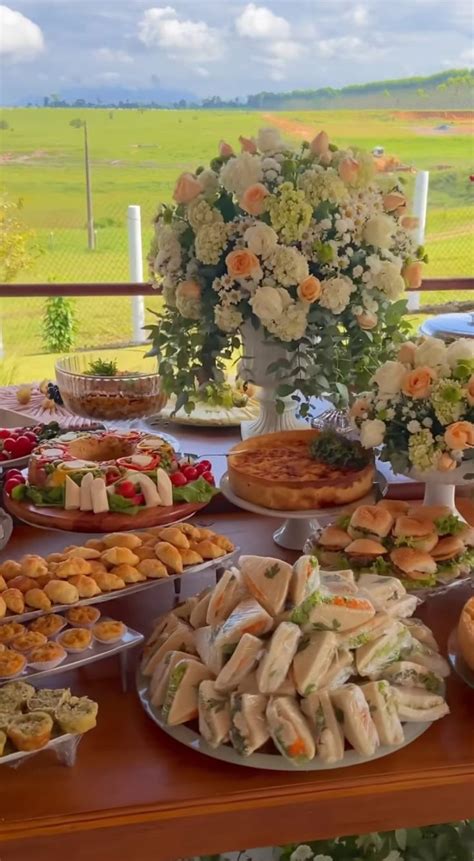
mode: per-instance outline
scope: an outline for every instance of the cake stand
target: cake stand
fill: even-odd
[[[348,514],[361,504],[373,504],[379,496],[379,481],[385,481],[380,474],[376,472],[376,482],[369,494],[360,499],[346,505],[299,511],[293,510],[279,510],[262,507],[237,496],[230,487],[227,471],[222,477],[219,487],[224,496],[236,506],[253,513],[285,521],[273,532],[273,538],[276,544],[287,549],[302,551],[305,544],[312,534],[323,528],[325,524],[322,519],[334,519],[334,516]]]

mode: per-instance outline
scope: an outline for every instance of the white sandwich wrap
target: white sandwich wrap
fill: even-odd
[[[341,632],[355,628],[371,619],[375,614],[375,609],[369,600],[346,595],[334,595],[320,589],[314,592],[298,607],[293,610],[290,617],[291,621],[301,626],[304,632],[311,632],[317,630],[324,630]]]
[[[223,651],[218,649],[215,644],[213,630],[211,626],[207,626],[197,629],[194,633],[194,641],[196,650],[203,663],[207,666],[215,676],[220,672],[224,664],[224,655]]]
[[[383,612],[378,612],[372,619],[356,628],[337,635],[338,645],[348,649],[356,649],[371,642],[386,633],[393,625],[393,620],[390,616]]]
[[[198,693],[200,682],[211,678],[210,670],[201,663],[189,657],[178,662],[169,675],[168,683],[162,708],[162,716],[168,725],[173,726],[185,723],[198,717]]]
[[[297,690],[301,696],[308,696],[321,686],[321,680],[329,670],[337,649],[337,638],[334,633],[327,631],[318,631],[311,634],[306,634],[301,641],[293,662],[293,673]]]
[[[229,699],[216,689],[215,683],[211,680],[203,680],[199,686],[198,699],[199,721],[199,731],[202,736],[212,748],[216,748],[228,740],[231,726],[230,705]]]
[[[144,676],[151,676],[155,669],[167,652],[177,650],[192,654],[196,654],[196,650],[194,640],[194,631],[185,623],[178,619],[178,624],[170,634],[163,641],[159,640],[155,649],[147,656],[143,671]]]
[[[218,648],[223,648],[227,646],[237,644],[244,633],[250,633],[257,637],[270,631],[273,626],[273,619],[259,603],[253,598],[247,598],[240,602],[217,631],[215,638],[215,643]]]
[[[258,659],[262,652],[262,642],[251,634],[245,633],[242,637],[237,645],[235,650],[227,662],[221,669],[216,679],[216,689],[222,692],[228,691],[238,687],[245,677],[253,670],[257,663]]]
[[[232,693],[230,698],[231,720],[230,738],[233,746],[241,756],[248,756],[263,745],[269,739],[270,735],[265,716],[267,698],[261,694]]]
[[[240,683],[237,688],[237,692],[242,693],[260,694],[260,691],[256,672],[252,672],[245,677]],[[297,693],[293,677],[292,668],[279,687],[275,692],[274,696],[287,696],[296,697]]]
[[[396,600],[387,603],[384,611],[394,618],[405,619],[414,613],[421,600],[415,595],[411,594],[407,594]]]
[[[413,617],[404,620],[403,624],[407,627],[412,637],[424,645],[437,652],[439,652],[439,646],[430,628],[427,627],[420,619]]]
[[[368,592],[376,610],[386,610],[389,603],[402,598],[406,595],[406,589],[398,578],[367,573],[364,573],[359,576],[358,583],[359,588]]]
[[[344,685],[354,673],[354,658],[352,652],[342,648],[337,651],[327,671],[319,680],[319,688],[333,689]]]
[[[332,690],[330,696],[334,706],[337,720],[342,723],[344,735],[357,753],[366,756],[372,756],[379,746],[379,737],[370,713],[369,706],[360,687],[353,684],[348,684],[338,689]]]
[[[184,652],[175,650],[167,653],[160,662],[156,666],[150,681],[150,697],[152,705],[159,707],[163,705],[169,680],[170,674],[179,661],[189,659],[198,660],[197,656],[192,656]]]
[[[208,625],[215,626],[221,625],[238,604],[248,593],[243,582],[241,574],[235,567],[225,571],[217,584],[212,591],[210,600],[207,608],[206,621]]]
[[[449,708],[443,697],[435,694],[429,693],[418,688],[410,688],[393,686],[397,709],[399,716],[402,721],[413,722],[429,722],[437,720],[443,717],[449,713]]]
[[[394,694],[388,681],[384,680],[379,680],[362,685],[361,689],[369,705],[370,713],[378,733],[379,738],[382,745],[396,746],[402,744],[404,740],[404,732],[397,711],[397,706]]]
[[[420,664],[415,663],[411,661],[400,661],[390,664],[384,671],[384,677],[393,685],[404,687],[411,687],[420,688],[430,693],[441,694],[444,689],[444,685],[443,678]]]
[[[284,561],[272,557],[244,556],[239,557],[239,565],[244,583],[251,594],[271,616],[276,616],[283,610],[287,596],[292,573],[292,567]]]
[[[420,664],[443,678],[449,676],[450,672],[450,668],[448,663],[440,654],[412,637],[411,644],[403,653],[403,658]]]
[[[212,590],[210,587],[202,591],[198,597],[198,601],[191,613],[189,619],[191,625],[195,630],[206,625],[207,610],[212,596]]]
[[[322,588],[335,595],[351,595],[355,594],[359,591],[358,586],[352,578],[352,580],[344,576],[343,572],[321,572],[320,577],[320,583]]]
[[[319,587],[320,581],[319,563],[316,557],[307,555],[303,555],[297,561],[293,566],[293,571],[289,585],[288,598],[293,606],[297,606],[303,602],[307,597]]]
[[[290,697],[280,697],[274,696],[269,700],[266,711],[266,716],[270,734],[275,745],[282,755],[295,765],[302,765],[314,758],[315,754],[315,747],[314,740],[307,722],[294,699]]]
[[[356,649],[356,667],[359,675],[377,678],[389,664],[399,660],[404,650],[411,645],[412,638],[405,626],[394,620],[392,625],[388,628],[384,634],[371,642]]]
[[[329,764],[340,761],[344,755],[344,736],[342,728],[336,718],[328,690],[321,690],[302,700],[301,708],[307,718],[315,739],[317,755],[325,762]]]
[[[291,622],[281,622],[274,632],[257,670],[257,679],[260,692],[266,694],[275,693],[285,679],[295,656],[298,645],[302,635],[299,627]]]

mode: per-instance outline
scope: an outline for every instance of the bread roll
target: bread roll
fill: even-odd
[[[139,558],[133,553],[131,549],[121,546],[114,546],[104,551],[101,555],[101,559],[103,563],[111,567],[114,567],[121,564],[128,564],[134,566],[139,562]]]
[[[58,566],[54,572],[57,579],[68,579],[69,577],[81,574],[86,575],[91,573],[91,565],[88,560],[78,557],[74,557],[58,564]]]
[[[152,559],[145,559],[139,562],[137,566],[138,571],[145,575],[146,579],[160,579],[169,576],[166,566],[159,560],[156,557]]]
[[[76,587],[80,598],[90,598],[101,593],[101,590],[92,576],[80,574],[79,575],[75,575],[69,579],[69,583]]]
[[[47,573],[48,567],[44,559],[39,556],[30,554],[23,557],[21,561],[21,573],[30,577],[35,578]]]
[[[136,568],[127,564],[123,564],[111,569],[111,573],[122,579],[126,584],[144,581],[147,579],[145,575]]]
[[[71,604],[76,603],[79,599],[79,593],[77,588],[71,583],[61,580],[52,580],[48,583],[47,583],[44,590],[53,604]]]
[[[28,577],[24,575],[19,575],[8,582],[8,587],[12,589],[17,589],[25,595],[28,590],[38,587],[38,582],[34,578]]]
[[[4,600],[0,594],[0,618],[3,618],[6,614],[7,610],[7,606]]]
[[[167,542],[180,549],[188,549],[190,545],[187,537],[180,529],[174,526],[169,526],[161,529],[161,530],[158,534],[159,541]]]
[[[66,555],[69,558],[82,558],[88,560],[96,559],[100,557],[101,551],[94,548],[87,547],[79,547],[73,548],[68,551]]]
[[[105,573],[100,573],[92,575],[91,576],[99,587],[102,592],[109,592],[125,588],[125,583],[123,579],[110,572],[106,571]]]
[[[51,601],[43,589],[35,587],[26,592],[25,597],[25,602],[27,606],[33,609],[48,610],[51,608]]]
[[[103,536],[102,542],[106,548],[121,547],[133,550],[142,544],[142,538],[133,533],[125,533],[113,533]]]
[[[12,560],[8,560],[0,565],[0,573],[6,581],[12,579],[22,573],[21,569],[21,565],[17,562]]]
[[[13,588],[9,588],[2,592],[2,598],[7,608],[11,613],[20,614],[24,612],[24,598],[22,593],[20,590]]]
[[[155,546],[155,553],[158,560],[160,561],[169,569],[174,573],[183,573],[183,562],[177,548],[168,542],[164,541],[160,541]]]

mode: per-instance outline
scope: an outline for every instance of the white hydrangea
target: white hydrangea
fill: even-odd
[[[376,288],[391,300],[395,300],[404,293],[405,286],[398,264],[392,262],[387,260],[380,261],[380,266],[376,267],[367,283],[371,287]]]
[[[464,339],[462,338],[455,341],[448,346],[446,356],[448,364],[451,369],[454,369],[459,361],[474,359],[474,339]]]
[[[410,420],[407,425],[407,430],[412,434],[417,433],[422,430],[422,426],[418,420],[414,419]]]
[[[211,206],[203,196],[199,195],[188,204],[187,211],[187,219],[195,232],[205,226],[219,222],[223,222],[223,218],[219,210]]]
[[[265,323],[266,327],[270,333],[274,335],[284,342],[288,342],[302,338],[306,331],[307,324],[308,304],[298,301],[288,305],[278,319],[269,321]]]
[[[219,182],[218,175],[211,169],[209,168],[204,170],[199,174],[197,178],[201,186],[206,197],[210,197],[217,191]]]
[[[202,308],[199,294],[193,295],[188,295],[185,286],[186,283],[178,285],[175,296],[175,301],[176,307],[181,315],[186,318],[193,320],[198,320],[202,313]]]
[[[220,172],[220,179],[225,189],[230,192],[235,193],[239,199],[249,186],[262,181],[263,177],[263,173],[261,161],[261,157],[257,155],[253,155],[247,152],[243,152],[238,156],[230,159],[225,163]]]
[[[363,237],[366,243],[375,247],[383,248],[387,248],[392,244],[393,233],[395,229],[395,222],[390,216],[383,214],[379,214],[369,219],[366,224],[363,233]]]
[[[290,861],[308,861],[313,858],[313,853],[310,847],[306,843],[298,846],[292,853],[290,857]]]
[[[268,267],[272,269],[274,276],[278,283],[285,287],[298,285],[302,281],[309,275],[309,271],[307,259],[294,247],[278,245],[266,261]]]
[[[327,201],[336,204],[341,203],[348,199],[348,192],[344,183],[340,178],[338,174],[332,167],[325,170],[318,166],[316,166],[302,173],[298,180],[298,187],[303,190],[308,201],[313,207],[317,206],[320,202]]]
[[[224,248],[227,242],[228,234],[227,226],[220,221],[204,227],[197,232],[195,240],[195,245],[196,257],[204,264],[217,264]]]
[[[286,290],[264,284],[256,290],[254,294],[249,301],[254,313],[260,320],[266,324],[270,321],[280,318],[284,311],[291,301],[291,298]]]
[[[414,352],[414,363],[415,367],[428,366],[433,368],[446,366],[447,360],[447,349],[445,343],[440,339],[432,337],[427,337],[424,341],[417,345]]]
[[[278,242],[278,237],[273,228],[263,222],[258,222],[246,230],[244,235],[244,239],[250,251],[259,256],[265,259],[273,252]]]
[[[214,313],[215,322],[220,329],[225,332],[230,333],[237,331],[243,321],[243,317],[241,312],[231,305],[219,305],[215,306]]]
[[[373,376],[371,382],[376,384],[379,388],[381,394],[387,395],[396,394],[400,392],[403,380],[407,372],[405,367],[401,362],[395,361],[388,361],[379,367]]]
[[[351,280],[345,276],[340,276],[321,281],[321,296],[319,300],[320,305],[330,310],[335,314],[341,314],[349,304],[351,294],[356,287]]]
[[[363,422],[360,431],[360,442],[364,448],[374,448],[382,444],[385,435],[386,427],[385,423],[378,419],[371,419]]]
[[[260,129],[257,138],[257,145],[260,152],[265,153],[279,153],[285,150],[285,145],[282,139],[281,139],[279,131],[273,127]]]

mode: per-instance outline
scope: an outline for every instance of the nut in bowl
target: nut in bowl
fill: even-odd
[[[159,412],[166,402],[167,397],[161,390],[160,378],[157,372],[145,373],[141,371],[119,370],[115,361],[93,359],[88,353],[61,358],[56,364],[56,379],[65,405],[72,413],[89,418],[96,418],[108,422],[118,421],[125,422],[151,415]],[[140,362],[143,368],[143,357]]]

